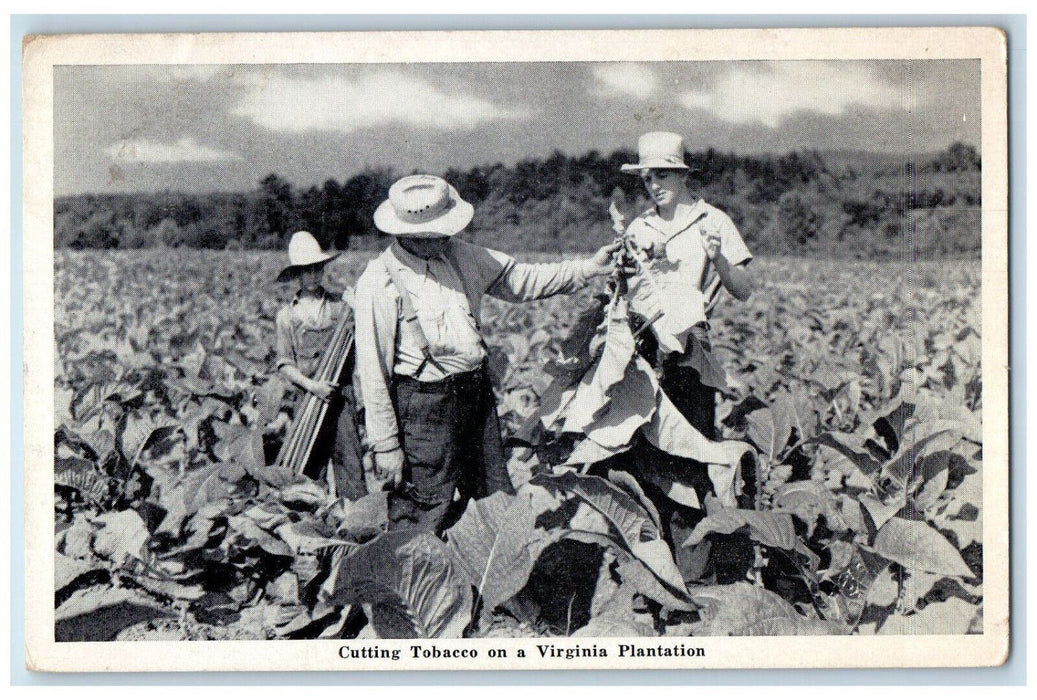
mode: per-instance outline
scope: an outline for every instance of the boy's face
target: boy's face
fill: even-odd
[[[642,180],[648,192],[656,206],[665,207],[673,206],[677,204],[684,192],[684,172],[676,169],[647,169],[642,172]]]
[[[303,291],[310,292],[315,292],[322,282],[324,266],[318,265],[301,270],[298,275],[300,287]]]

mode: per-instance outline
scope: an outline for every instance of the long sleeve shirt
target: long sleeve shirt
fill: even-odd
[[[399,448],[398,427],[389,389],[393,375],[411,377],[421,381],[439,381],[450,375],[479,369],[487,353],[478,324],[482,297],[486,294],[511,302],[532,300],[575,291],[587,281],[586,260],[546,264],[522,264],[505,254],[453,238],[445,256],[426,259],[411,254],[396,242],[369,264],[360,278],[355,291],[357,373],[365,408],[368,442],[377,453]],[[418,335],[410,323],[402,323],[403,311],[399,296],[387,268],[393,265],[408,293],[431,353],[443,370],[425,361]]]

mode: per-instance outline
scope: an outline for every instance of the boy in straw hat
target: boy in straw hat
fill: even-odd
[[[686,179],[690,171],[684,160],[684,145],[681,135],[667,132],[650,132],[638,139],[638,163],[620,166],[623,173],[639,174],[650,198],[650,207],[630,223],[626,233],[651,258],[660,258],[667,263],[655,267],[662,288],[683,298],[701,300],[704,306],[698,317],[708,319],[695,325],[688,332],[685,352],[673,352],[661,358],[661,388],[690,423],[707,438],[716,439],[716,391],[726,384],[723,368],[711,356],[708,320],[723,289],[742,302],[752,294],[752,279],[747,266],[753,258],[730,216],[691,193]],[[701,501],[712,487],[703,469],[687,469],[689,460],[668,457],[662,460],[687,475],[702,475],[701,483],[695,484]],[[662,511],[679,512],[664,499],[653,498]],[[694,522],[699,514],[685,514]]]
[[[354,500],[367,493],[362,466],[362,453],[357,434],[352,401],[347,388],[339,387],[328,381],[313,379],[324,350],[329,344],[337,326],[348,321],[350,310],[342,298],[327,291],[322,284],[325,266],[339,255],[323,253],[317,240],[309,232],[301,231],[293,234],[288,247],[289,264],[277,276],[277,282],[297,281],[299,288],[290,303],[279,310],[276,316],[276,366],[281,376],[303,391],[310,393],[329,403],[325,430],[319,435],[310,464],[326,464],[330,456],[337,495]]]
[[[429,175],[413,175],[397,181],[373,216],[376,227],[397,238],[364,272],[356,286],[356,329],[357,371],[364,400],[368,440],[374,452],[376,470],[396,483],[388,505],[392,528],[417,527],[439,532],[446,528],[470,497],[482,497],[499,490],[513,491],[505,462],[494,398],[485,365],[487,350],[479,329],[480,304],[484,293],[515,303],[575,291],[591,278],[610,273],[619,242],[604,247],[588,259],[551,264],[521,264],[508,256],[455,238],[471,221],[474,209],[445,180]],[[451,509],[455,488],[462,499]]]

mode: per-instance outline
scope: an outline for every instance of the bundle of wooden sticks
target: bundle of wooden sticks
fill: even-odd
[[[299,407],[277,459],[277,464],[291,469],[296,473],[317,477],[325,465],[309,465],[317,438],[328,414],[329,402],[307,392],[300,402]],[[336,329],[328,348],[323,354],[314,379],[331,382],[338,386],[346,382],[353,369],[354,330],[351,324],[341,323]]]

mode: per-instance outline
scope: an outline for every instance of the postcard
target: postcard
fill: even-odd
[[[28,37],[23,45],[26,658],[31,671],[512,670],[994,666],[1009,654],[1007,40],[993,27],[910,28],[61,35]]]

